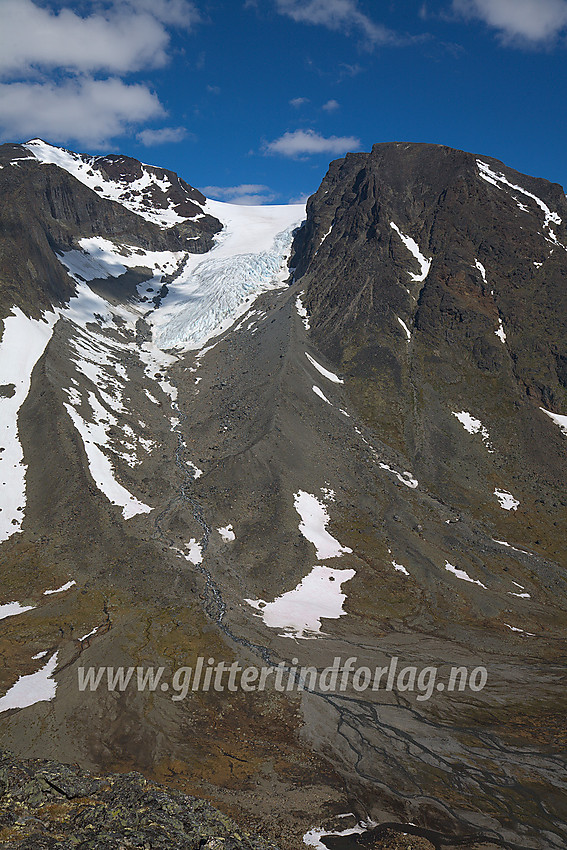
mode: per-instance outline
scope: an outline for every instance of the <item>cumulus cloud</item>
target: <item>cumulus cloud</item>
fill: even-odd
[[[358,31],[373,45],[380,44],[395,43],[398,39],[397,35],[385,27],[373,21],[359,9],[357,0],[306,0],[276,0],[276,7],[280,14],[285,15],[298,22],[324,26],[331,30]]]
[[[60,144],[71,141],[94,148],[103,147],[108,139],[124,134],[132,126],[161,117],[166,114],[156,95],[142,84],[127,84],[116,78],[101,80],[83,78],[79,80],[69,80],[59,85],[52,82],[43,83],[21,82],[0,85],[0,137],[3,141],[40,136]]]
[[[498,31],[502,40],[508,43],[540,44],[554,40],[567,26],[567,0],[453,0],[453,10],[466,17],[479,19]]]
[[[230,203],[241,205],[260,205],[270,203],[278,197],[269,187],[261,184],[242,184],[237,186],[227,187],[211,186],[203,187],[201,190],[205,196],[224,200]]]
[[[200,18],[192,0],[88,0],[72,3],[68,0],[35,0],[0,0],[0,77],[5,80],[0,85],[0,133],[4,139],[18,139],[39,135],[55,142],[75,142],[101,148],[112,138],[132,131],[135,127],[166,114],[155,93],[146,84],[128,85],[121,78],[134,72],[167,64],[171,27],[191,28]],[[171,128],[164,128],[165,135],[172,132]]]
[[[303,97],[297,97],[290,100],[289,104],[295,108],[298,108],[310,102],[309,98]]]
[[[310,129],[306,130],[297,130],[293,132],[286,132],[283,136],[264,145],[264,154],[277,154],[290,157],[297,157],[316,154],[342,155],[348,151],[360,148],[360,140],[356,137],[342,137],[332,136],[327,138]]]
[[[180,143],[187,135],[187,130],[183,127],[164,127],[157,129],[146,129],[138,133],[136,137],[144,146],[150,147],[168,143]]]
[[[328,112],[333,112],[340,108],[340,105],[338,101],[334,99],[329,99],[324,105],[323,103],[322,109]]]
[[[167,61],[167,48],[170,37],[165,25],[191,25],[195,19],[192,4],[162,0],[137,0],[135,6],[127,2],[120,2],[84,17],[69,8],[63,8],[58,12],[37,5],[31,0],[0,0],[0,73],[4,76],[25,75],[35,69],[48,70],[56,68],[75,73],[101,73],[122,74],[139,70],[143,68],[163,66]]]

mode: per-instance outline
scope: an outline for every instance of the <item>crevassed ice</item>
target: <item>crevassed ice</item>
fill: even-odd
[[[215,246],[207,255],[189,255],[183,271],[168,287],[169,292],[159,308],[146,317],[153,329],[155,342],[161,349],[194,350],[205,344],[210,337],[227,329],[239,317],[244,314],[254,299],[263,292],[283,286],[288,274],[286,262],[294,231],[304,219],[305,205],[296,205],[269,207],[242,207],[207,200],[206,210],[224,222],[223,232],[217,236]]]

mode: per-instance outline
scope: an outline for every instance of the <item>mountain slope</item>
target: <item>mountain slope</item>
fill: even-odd
[[[4,319],[0,365],[1,493],[2,649],[6,662],[0,704],[2,744],[24,756],[56,758],[103,770],[136,769],[214,803],[283,847],[296,847],[308,831],[342,831],[348,811],[354,824],[394,822],[446,847],[561,848],[567,834],[562,761],[565,698],[560,683],[567,598],[565,576],[566,391],[564,341],[567,204],[560,187],[518,174],[493,160],[437,146],[389,144],[333,163],[318,192],[302,207],[241,208],[209,201],[171,173],[118,157],[91,158],[36,142],[2,148],[0,311]],[[455,667],[487,671],[487,687],[455,689],[387,687],[293,688],[296,667],[328,668],[338,658],[359,668],[437,668],[440,685]],[[198,666],[198,657],[267,668],[264,690],[189,690],[177,701],[171,694],[174,671]],[[79,668],[162,667],[170,689],[78,688]],[[39,690],[23,701],[25,685],[31,675]],[[277,669],[292,685],[278,688]]]

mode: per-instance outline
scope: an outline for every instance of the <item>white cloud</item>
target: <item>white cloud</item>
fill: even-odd
[[[168,33],[164,23],[179,25],[184,17],[181,11],[186,10],[185,18],[187,25],[195,20],[191,4],[158,0],[141,0],[134,6],[123,1],[85,17],[81,16],[68,7],[56,12],[37,5],[30,0],[0,0],[0,72],[5,76],[23,76],[35,69],[47,70],[57,68],[74,73],[99,73],[122,74],[148,67],[163,66],[167,61]]]
[[[61,84],[19,82],[8,84],[0,84],[0,138],[7,140],[28,139],[37,135],[58,143],[70,141],[96,148],[103,147],[109,139],[123,134],[133,125],[161,117],[166,114],[156,95],[143,85],[137,84],[128,85],[118,79],[98,80],[82,78],[77,80],[68,80]]]
[[[45,2],[29,0],[0,0],[0,77],[6,81],[0,85],[0,133],[3,139],[20,139],[40,135],[54,142],[74,142],[100,148],[113,138],[132,131],[136,126],[166,114],[156,94],[145,84],[127,85],[121,78],[130,73],[167,64],[170,38],[169,27],[191,28],[200,18],[192,0],[86,0],[72,3],[68,0]],[[180,127],[149,131],[145,143],[172,140],[179,140]]]
[[[351,150],[360,148],[360,140],[356,137],[341,137],[333,136],[326,138],[312,130],[297,130],[293,132],[286,132],[282,137],[264,145],[265,154],[279,154],[284,156],[295,157],[304,155],[321,154],[341,155]]]
[[[279,12],[298,22],[324,26],[332,30],[360,30],[371,44],[381,44],[392,43],[398,40],[396,35],[385,27],[374,22],[358,8],[357,0],[276,0],[276,5]]]
[[[136,137],[143,145],[149,147],[169,143],[177,143],[183,140],[187,135],[187,130],[183,127],[166,127],[158,129],[147,129],[138,133]]]
[[[233,204],[244,205],[259,205],[271,203],[278,197],[269,187],[261,184],[242,184],[237,186],[227,187],[211,186],[203,187],[201,190],[205,196],[217,199],[221,199]]]
[[[322,107],[322,109],[328,112],[333,112],[340,108],[340,105],[338,101],[334,99],[331,99],[325,103]]]
[[[502,41],[510,43],[530,43],[535,44],[547,42],[559,35],[567,26],[567,2],[563,0],[453,0],[453,10],[469,18],[477,18],[499,31]]]
[[[292,107],[298,108],[310,102],[309,98],[303,97],[297,97],[290,100],[289,103]]]

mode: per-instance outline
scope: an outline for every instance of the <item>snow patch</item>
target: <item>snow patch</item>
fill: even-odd
[[[58,315],[54,313],[44,313],[41,320],[30,319],[18,308],[14,307],[11,314],[4,319],[4,329],[0,346],[0,387],[5,388],[0,396],[0,543],[21,530],[25,513],[26,499],[26,477],[27,469],[19,436],[18,420],[19,412],[30,391],[32,374],[35,366],[43,354],[51,337]]]
[[[539,408],[557,424],[560,428],[563,434],[567,435],[567,415],[563,415],[554,413],[549,411],[542,407]]]
[[[512,510],[516,511],[518,506],[520,505],[520,502],[512,496],[509,492],[497,489],[494,489],[494,495],[496,496],[500,503],[501,508],[508,511]]]
[[[56,696],[57,682],[52,678],[57,665],[58,652],[55,652],[44,667],[35,673],[20,677],[17,681],[0,700],[0,713],[12,709],[17,709],[29,707],[43,701],[52,701]]]
[[[457,568],[446,561],[445,569],[453,574],[458,578],[467,582],[475,584],[487,590],[486,584],[485,586],[481,581],[472,579],[465,571]]]
[[[341,585],[355,576],[355,569],[339,570],[317,564],[311,571],[293,590],[283,594],[270,603],[261,600],[245,599],[247,603],[258,611],[267,626],[284,630],[280,636],[299,639],[313,639],[321,634],[321,619],[336,619],[347,614],[342,608],[347,596],[341,592]]]
[[[305,328],[308,332],[310,330],[310,326],[308,313],[306,308],[303,306],[301,298],[302,293],[297,296],[295,304],[296,308],[298,314],[302,320]]]
[[[0,620],[26,612],[35,608],[35,606],[23,606],[17,602],[11,602],[6,604],[0,605]]]
[[[472,416],[468,411],[461,411],[460,413],[452,412],[453,414],[470,434],[475,434],[480,433],[483,441],[488,448],[489,454],[494,452],[490,442],[490,436],[488,430],[483,426],[481,421]]]
[[[224,542],[230,542],[235,540],[235,535],[232,524],[230,524],[225,527],[221,527],[217,529],[221,537]]]
[[[401,483],[411,489],[415,489],[420,485],[417,479],[413,478],[412,474],[408,471],[400,473],[395,470],[388,465],[382,462],[379,462],[379,467],[384,470],[389,472],[395,475]]]
[[[44,591],[43,595],[49,595],[56,594],[67,591],[67,590],[76,585],[76,581],[73,580],[66,583],[57,589]]]
[[[326,506],[313,495],[301,490],[294,494],[294,506],[301,519],[299,529],[304,537],[316,547],[316,558],[321,559],[340,557],[344,554],[352,553],[352,549],[343,546],[325,530],[330,518]]]
[[[406,247],[418,262],[421,270],[419,274],[409,272],[412,282],[424,282],[428,276],[432,263],[432,259],[427,259],[421,252],[415,240],[410,237],[403,234],[394,222],[390,222],[391,228],[395,230]]]
[[[330,405],[332,406],[332,404],[326,397],[319,387],[315,385],[313,385],[312,389],[315,394],[325,402]]]
[[[326,369],[315,360],[309,353],[305,352],[307,358],[310,362],[319,372],[319,373],[332,382],[338,384],[344,384],[344,380],[340,378],[335,374]]]

